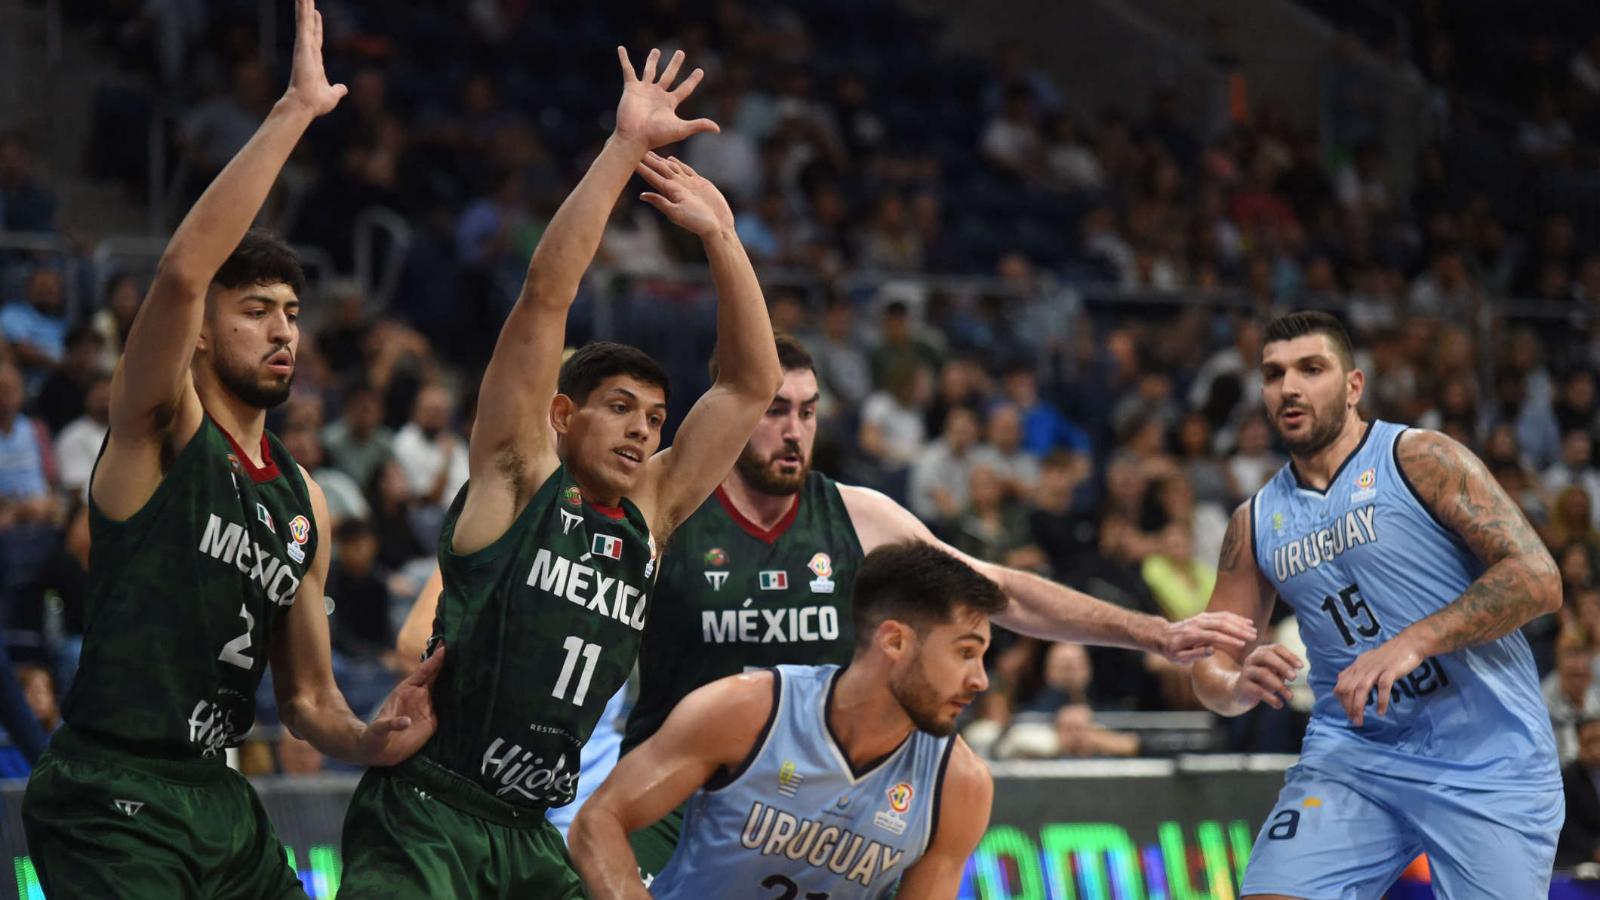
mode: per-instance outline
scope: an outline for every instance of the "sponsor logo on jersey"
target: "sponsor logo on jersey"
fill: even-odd
[[[1375,521],[1376,506],[1370,504],[1346,512],[1343,517],[1334,520],[1331,525],[1306,534],[1274,549],[1272,554],[1273,572],[1279,584],[1292,577],[1329,562],[1351,549],[1377,540]]]
[[[141,811],[145,804],[144,802],[124,799],[113,799],[113,805],[118,811],[130,817],[137,815]]]
[[[777,590],[786,590],[788,587],[787,572],[783,570],[764,570],[759,573],[759,589],[768,591]]]
[[[597,534],[593,536],[591,551],[594,555],[605,557],[615,560],[621,560],[623,543],[621,539],[610,535]]]
[[[1285,525],[1285,520],[1284,515],[1280,512],[1275,512],[1272,516],[1272,524],[1274,532],[1281,532]]]
[[[796,608],[774,609],[701,610],[703,639],[704,643],[791,643],[838,640],[840,634],[838,609],[831,605],[812,605]]]
[[[483,755],[480,774],[495,784],[493,791],[497,797],[516,795],[535,802],[560,803],[568,802],[575,791],[579,776],[576,752],[559,754],[552,762],[534,755],[534,751],[526,750],[518,744],[509,744],[501,738],[496,738]]]
[[[657,546],[652,533],[647,533],[647,545],[649,553],[649,558],[644,569],[644,577],[648,579],[653,577],[658,557]]]
[[[286,546],[286,553],[292,560],[298,564],[303,564],[305,560],[305,552],[302,545],[297,543],[291,543]]]
[[[267,526],[267,528],[275,533],[276,531],[275,525],[271,515],[266,506],[259,502],[256,505],[256,511],[258,520]]]
[[[211,514],[201,537],[198,549],[200,553],[234,566],[239,572],[258,582],[265,590],[268,599],[280,606],[291,605],[300,582],[290,565],[271,555],[250,539],[247,530],[240,524],[226,521],[215,514]]]
[[[290,537],[296,544],[305,544],[309,538],[311,529],[310,522],[305,515],[296,515],[289,524]]]
[[[188,720],[190,741],[198,746],[203,757],[212,757],[226,747],[237,743],[238,730],[233,720],[232,710],[203,699],[195,705]]]
[[[903,835],[908,826],[907,821],[901,816],[891,811],[885,810],[880,810],[875,813],[873,821],[875,826],[898,836]]]
[[[584,517],[579,513],[575,513],[565,509],[558,508],[562,522],[562,531],[563,535],[569,534],[573,528],[582,523]]]
[[[886,876],[905,859],[905,851],[879,842],[840,826],[800,817],[755,800],[740,835],[740,845],[763,856],[783,857],[797,862],[803,860],[813,868],[826,870],[849,881],[868,887]]]
[[[1355,481],[1359,489],[1352,493],[1350,502],[1354,503],[1370,499],[1376,495],[1375,484],[1375,468],[1369,468],[1361,473]]]
[[[725,571],[716,571],[706,570],[704,574],[708,582],[712,587],[714,591],[720,591],[723,585],[729,577],[730,573]]]
[[[575,506],[580,506],[582,502],[582,498],[580,490],[575,486],[568,486],[563,493],[563,499],[567,504]]]
[[[721,548],[712,548],[705,553],[704,560],[704,564],[710,566],[720,567],[728,565],[729,558],[726,552]]]
[[[809,560],[808,567],[817,577],[809,582],[809,586],[814,593],[834,593],[835,585],[831,578],[833,571],[829,555],[819,551]]]
[[[791,799],[795,797],[798,790],[804,781],[804,776],[798,772],[796,764],[791,760],[785,760],[781,766],[777,778],[777,791],[780,795]]]
[[[886,795],[892,809],[895,813],[904,814],[909,810],[914,792],[913,786],[907,782],[900,782],[887,790]]]

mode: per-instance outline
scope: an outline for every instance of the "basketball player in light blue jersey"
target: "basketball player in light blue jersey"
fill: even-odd
[[[1276,597],[1293,607],[1311,664],[1308,678],[1316,700],[1300,756],[1254,846],[1241,892],[1258,900],[1360,900],[1380,897],[1414,856],[1428,854],[1436,894],[1444,900],[1545,898],[1565,809],[1553,735],[1528,646],[1518,626],[1561,605],[1558,569],[1526,519],[1473,454],[1446,436],[1358,416],[1365,375],[1354,367],[1350,339],[1335,318],[1303,311],[1278,318],[1265,330],[1262,368],[1265,409],[1292,460],[1231,517],[1209,608],[1252,616],[1263,634]],[[1241,653],[1224,648],[1192,669],[1196,691],[1209,708],[1224,715],[1240,715],[1261,702],[1281,708],[1302,661],[1283,646],[1255,642]]]
[[[569,836],[572,855],[591,897],[699,900],[715,897],[782,897],[797,900],[899,897],[954,900],[964,866],[987,826],[994,787],[987,768],[954,732],[957,715],[988,685],[981,658],[990,639],[988,619],[1008,603],[995,584],[963,562],[925,542],[911,541],[882,546],[865,556],[856,576],[851,607],[857,643],[849,666],[782,666],[720,679],[689,693],[653,735],[626,756],[577,816]],[[676,852],[649,886],[642,884],[628,835],[653,823],[689,800]]]

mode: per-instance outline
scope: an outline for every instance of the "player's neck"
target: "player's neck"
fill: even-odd
[[[195,377],[195,386],[205,413],[225,432],[229,435],[255,466],[264,465],[260,449],[265,428],[266,410],[246,403],[207,377]]]
[[[1325,491],[1335,474],[1361,443],[1370,425],[1351,412],[1339,437],[1321,450],[1309,456],[1290,454],[1296,472],[1303,481],[1317,490]]]
[[[782,521],[797,501],[798,493],[785,495],[774,495],[760,491],[750,485],[738,471],[734,469],[723,482],[721,487],[734,508],[747,520],[762,529],[770,531]]]
[[[889,688],[889,673],[858,660],[838,675],[826,715],[828,727],[853,768],[859,769],[890,754],[904,741],[915,727]]]

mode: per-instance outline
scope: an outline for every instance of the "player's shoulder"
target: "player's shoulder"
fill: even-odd
[[[1408,482],[1426,498],[1432,490],[1442,487],[1445,481],[1466,472],[1482,468],[1482,462],[1471,450],[1453,438],[1440,432],[1421,428],[1406,428],[1396,436],[1394,453],[1396,462]]]
[[[963,803],[980,801],[987,805],[993,794],[993,777],[987,765],[959,735],[951,738],[950,757],[945,771],[942,789],[946,803],[952,800]]]
[[[758,669],[728,676],[712,681],[691,692],[680,704],[687,712],[710,721],[764,721],[772,712],[781,683],[775,669]]]

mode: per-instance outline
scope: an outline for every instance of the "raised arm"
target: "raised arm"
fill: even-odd
[[[1485,570],[1451,603],[1409,626],[1377,648],[1365,652],[1340,674],[1334,690],[1354,725],[1361,726],[1368,698],[1376,687],[1376,711],[1381,715],[1387,712],[1392,684],[1431,657],[1494,641],[1540,615],[1558,610],[1562,602],[1561,578],[1554,560],[1515,502],[1504,491],[1476,456],[1451,438],[1436,432],[1409,429],[1399,437],[1396,451],[1401,473],[1437,521],[1455,533],[1482,563]]]
[[[940,541],[918,518],[883,494],[863,487],[841,485],[839,489],[864,552],[890,542],[913,539],[929,542],[967,563],[997,583],[1011,600],[1006,610],[993,618],[996,623],[1016,632],[1044,639],[1148,650],[1181,664],[1207,656],[1215,648],[1241,648],[1257,634],[1247,619],[1231,612],[1208,612],[1177,622],[1125,609],[1030,573],[978,560]]]
[[[343,85],[329,85],[321,62],[322,24],[312,0],[296,0],[297,29],[290,86],[251,139],[215,179],[181,223],[161,257],[147,297],[136,316],[112,380],[110,438],[92,488],[96,502],[113,518],[124,518],[140,508],[157,487],[163,474],[162,449],[174,450],[189,442],[204,415],[189,372],[202,323],[205,299],[211,281],[248,230],[293,148],[313,119],[331,111],[347,91]]]
[[[552,219],[532,257],[520,296],[505,322],[480,387],[478,411],[469,444],[469,494],[455,532],[455,550],[467,553],[487,545],[502,534],[538,487],[558,465],[549,415],[560,369],[568,309],[595,254],[616,200],[648,150],[718,127],[707,119],[683,121],[675,111],[692,93],[704,74],[697,68],[674,90],[669,89],[681,70],[684,53],[676,52],[657,79],[658,50],[649,52],[641,78],[636,74],[625,49],[617,48],[625,87],[617,110],[615,130],[594,162]]]
[[[644,492],[653,531],[663,539],[704,501],[732,468],[749,437],[782,384],[783,376],[764,299],[751,262],[736,234],[732,212],[716,187],[676,158],[663,158],[651,153],[637,171],[655,189],[641,196],[680,226],[697,234],[705,247],[718,297],[716,381],[691,409],[677,433],[673,447],[651,458]]]
[[[1292,696],[1288,686],[1304,663],[1294,653],[1279,645],[1252,640],[1241,648],[1227,648],[1195,663],[1191,674],[1198,698],[1211,710],[1225,716],[1237,716],[1255,707],[1261,701],[1280,709]],[[1237,508],[1230,519],[1220,552],[1217,578],[1206,612],[1229,613],[1252,620],[1257,634],[1265,633],[1276,598],[1254,560],[1252,510],[1248,501]]]
[[[897,896],[930,900],[956,900],[966,864],[982,838],[990,818],[993,796],[993,780],[985,765],[960,738],[954,738],[956,745],[953,749],[939,802],[939,818],[934,824],[934,835],[926,853],[905,872],[897,889]]]
[[[637,860],[627,836],[654,823],[687,799],[717,773],[737,770],[753,751],[773,709],[775,677],[769,670],[726,677],[695,690],[675,707],[659,731],[621,759],[597,791],[585,803],[569,829],[569,849],[590,896],[598,900],[634,900],[651,896],[640,882]]]

